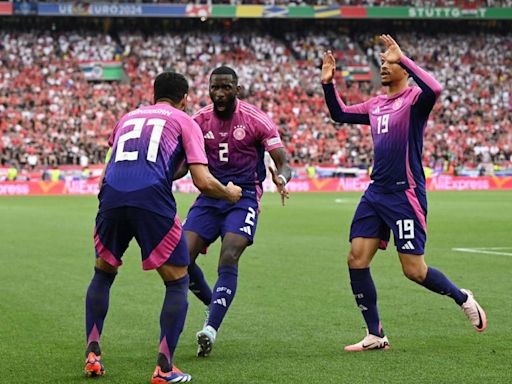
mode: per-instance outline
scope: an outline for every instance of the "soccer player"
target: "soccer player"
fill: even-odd
[[[213,70],[209,80],[209,92],[212,103],[196,113],[193,117],[200,127],[204,135],[209,168],[212,174],[222,182],[231,180],[243,188],[242,198],[234,205],[213,199],[201,193],[191,208],[185,221],[184,226],[191,262],[188,269],[190,278],[190,289],[207,307],[207,319],[202,330],[197,333],[198,356],[207,357],[210,353],[218,330],[234,298],[237,289],[238,263],[242,253],[253,242],[257,224],[260,200],[262,193],[262,183],[266,175],[266,168],[264,162],[264,152],[268,151],[276,166],[277,170],[270,168],[273,180],[280,194],[283,206],[288,195],[285,185],[291,177],[291,170],[287,162],[287,157],[276,126],[266,114],[256,107],[237,98],[240,90],[237,73],[231,68],[223,66]],[[212,292],[200,268],[195,262],[198,254],[216,240],[220,235],[222,239],[218,270],[218,279]]]
[[[392,230],[397,251],[405,276],[415,282],[436,293],[449,296],[458,304],[478,332],[484,331],[487,325],[485,313],[469,290],[459,289],[440,271],[426,265],[424,258],[427,206],[425,180],[421,161],[422,157],[423,134],[429,115],[442,88],[435,79],[402,53],[401,49],[390,35],[381,35],[380,39],[387,49],[381,56],[381,84],[387,87],[387,94],[375,97],[361,104],[346,106],[337,93],[333,80],[336,67],[335,59],[331,51],[325,53],[322,70],[322,81],[326,102],[332,118],[338,122],[370,125],[374,144],[374,166],[371,175],[372,182],[365,192],[355,212],[350,231],[351,248],[348,257],[349,274],[353,293],[367,325],[368,333],[360,342],[345,347],[345,351],[361,351],[389,348],[388,338],[384,334],[378,314],[376,289],[373,282],[369,266],[377,250],[386,248]],[[408,85],[409,75],[414,79],[418,87]]]
[[[175,171],[183,161],[187,160],[195,186],[211,199],[225,199],[228,206],[241,199],[241,188],[229,182],[226,187],[212,176],[208,170],[203,136],[199,127],[184,111],[187,102],[188,82],[181,74],[165,72],[157,76],[154,83],[154,105],[141,107],[124,115],[116,125],[109,141],[111,156],[106,166],[99,196],[99,210],[97,216],[94,236],[96,256],[95,272],[87,291],[86,302],[86,336],[87,340],[85,373],[89,376],[102,376],[105,370],[101,359],[100,338],[109,303],[110,289],[130,240],[135,237],[141,251],[143,270],[157,269],[166,287],[160,318],[161,333],[157,364],[151,383],[188,382],[192,377],[173,367],[173,356],[186,316],[188,306],[187,297],[189,282],[187,271],[189,256],[185,238],[177,213],[175,200],[172,194],[172,182]]]

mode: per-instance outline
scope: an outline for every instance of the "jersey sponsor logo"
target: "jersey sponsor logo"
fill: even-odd
[[[245,128],[247,128],[243,125],[236,125],[234,128],[234,130],[233,135],[236,140],[242,140],[245,138],[246,134]]]
[[[270,146],[274,145],[279,144],[281,143],[281,139],[278,137],[273,137],[275,138],[271,138],[267,140],[267,145]]]
[[[240,230],[241,231],[248,234],[248,235],[252,235],[252,231],[250,226],[244,226],[246,227],[241,227]]]
[[[208,131],[204,136],[205,139],[215,139],[214,135],[212,131]]]
[[[411,241],[407,241],[401,248],[403,250],[414,250],[415,248]]]
[[[403,98],[398,98],[394,103],[393,102],[392,109],[396,111],[397,110],[402,106],[403,102]]]

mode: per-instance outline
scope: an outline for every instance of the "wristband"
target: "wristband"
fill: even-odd
[[[283,183],[283,185],[286,185],[288,181],[286,178],[286,177],[281,174],[279,174],[278,177],[278,179],[281,179]]]

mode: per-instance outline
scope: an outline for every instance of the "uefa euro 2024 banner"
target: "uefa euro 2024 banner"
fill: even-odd
[[[195,1],[189,1],[190,4],[172,4],[168,3],[150,4],[111,2],[76,1],[72,2],[43,2],[26,1],[13,3],[14,7],[10,6],[10,12],[4,14],[51,16],[133,17],[156,17],[177,18],[181,17],[204,18],[278,18],[301,19],[321,18],[368,19],[512,19],[512,8],[500,8],[484,7],[480,8],[438,7],[383,7],[361,6],[322,5],[314,6],[256,5],[221,5],[193,4]]]

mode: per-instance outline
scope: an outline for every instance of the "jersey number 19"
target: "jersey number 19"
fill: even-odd
[[[386,115],[378,116],[377,119],[377,134],[381,134],[388,133],[389,116],[391,115],[387,114],[384,114]]]

